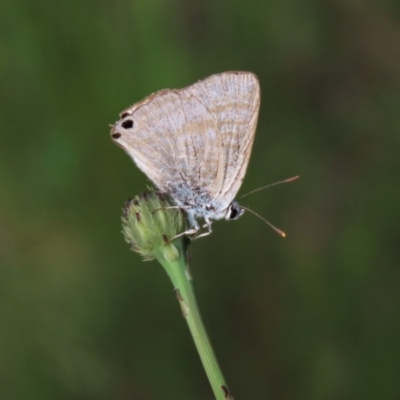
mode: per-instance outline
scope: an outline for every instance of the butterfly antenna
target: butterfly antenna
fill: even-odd
[[[240,206],[240,207],[248,211],[260,219],[268,225],[280,235],[283,237],[286,237],[286,233],[276,227],[264,218],[257,213],[251,209],[248,208],[241,205]]]
[[[301,176],[296,176],[284,180],[267,185],[254,190],[247,193],[239,197],[240,198],[242,198],[249,195],[254,193],[265,189],[273,186],[285,183],[290,183],[299,179],[300,177]]]

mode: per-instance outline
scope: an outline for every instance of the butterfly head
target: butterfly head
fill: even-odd
[[[226,213],[225,218],[227,220],[235,220],[239,218],[243,214],[245,210],[235,201],[233,201],[229,206]]]

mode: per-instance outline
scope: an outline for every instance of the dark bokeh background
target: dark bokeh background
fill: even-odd
[[[51,1],[3,0],[0,11],[0,398],[6,400],[102,399],[137,400],[212,399],[212,394],[166,275],[156,262],[145,263],[125,245],[120,230],[120,209],[125,199],[142,191],[148,182],[123,151],[110,142],[108,125],[116,121],[121,110],[158,89],[183,87],[209,75],[228,70],[248,70],[257,73],[262,86],[262,102],[254,149],[242,193],[289,176],[301,174],[301,181],[255,194],[243,202],[288,233],[284,240],[249,213],[235,223],[215,222],[213,235],[192,244],[192,267],[200,305],[225,375],[236,399],[400,399],[400,185],[400,4],[398,0],[208,1],[194,0]]]

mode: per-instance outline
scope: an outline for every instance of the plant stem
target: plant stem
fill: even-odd
[[[191,281],[188,277],[186,263],[186,255],[181,241],[175,241],[174,244],[178,249],[180,256],[173,260],[167,260],[164,253],[158,250],[157,255],[158,261],[163,265],[173,284],[177,298],[180,303],[183,315],[187,322],[194,341],[203,365],[216,399],[219,400],[234,400],[231,396],[221,370],[219,366],[204,325],[200,313]]]

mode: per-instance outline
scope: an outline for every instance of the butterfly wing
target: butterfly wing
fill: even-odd
[[[199,100],[185,90],[165,90],[154,94],[121,113],[121,120],[116,123],[111,132],[111,137],[130,155],[141,170],[164,192],[171,192],[174,187],[195,188],[203,188],[212,185],[214,181],[221,180],[218,174],[222,174],[222,158],[219,153],[220,145],[216,122]]]
[[[207,193],[206,197],[218,204],[219,212],[228,207],[239,189],[246,171],[254,138],[260,99],[258,80],[252,73],[240,72],[226,72],[212,76],[181,90],[164,90],[150,96],[121,113],[121,119],[112,127],[111,135],[115,142],[123,148],[133,159],[138,166],[162,191],[175,194],[174,198],[182,203],[183,198],[196,197],[196,193]],[[188,196],[184,191],[191,192]]]
[[[226,208],[233,200],[243,181],[249,160],[254,139],[260,102],[260,90],[258,80],[254,74],[246,72],[227,72],[220,74],[214,75],[185,89],[195,95],[201,102],[216,121],[221,144],[221,152],[223,156],[222,167],[223,173],[219,175],[222,182],[216,181],[208,189],[212,197],[219,202],[222,208]]]

